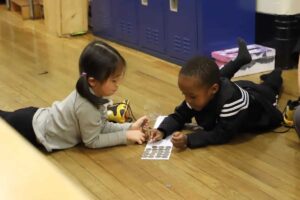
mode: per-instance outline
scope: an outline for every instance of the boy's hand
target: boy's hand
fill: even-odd
[[[148,127],[149,125],[149,120],[147,116],[144,116],[138,119],[138,120],[133,123],[130,129],[131,130],[142,130],[145,128],[143,127]]]
[[[176,148],[183,149],[187,148],[187,135],[184,134],[180,132],[175,132],[172,137],[171,141]]]
[[[126,137],[128,141],[135,142],[139,144],[143,144],[144,141],[145,143],[146,137],[146,136],[142,131],[138,130],[128,130],[126,133]]]
[[[152,140],[154,142],[161,140],[164,136],[164,133],[160,131],[157,129],[152,129],[150,132],[150,140]]]

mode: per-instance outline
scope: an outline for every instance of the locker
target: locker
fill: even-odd
[[[197,21],[196,12],[196,0],[168,0],[168,5],[166,11],[166,30],[167,54],[171,57],[178,59],[185,60],[189,59],[197,53],[197,26],[196,19]]]
[[[137,46],[138,39],[137,18],[138,20],[137,11],[138,0],[113,0],[112,3],[112,8],[113,8],[112,12],[115,23],[112,25],[115,26],[115,34],[116,34],[115,38],[123,43],[127,44],[131,46]]]
[[[166,0],[139,0],[138,12],[139,18],[139,37],[140,47],[143,49],[148,49],[156,51],[162,53],[165,51],[165,42],[164,19],[164,13],[166,4]]]
[[[195,55],[203,55],[210,56],[211,51],[227,48],[231,48],[235,46],[237,37],[243,37],[249,44],[254,43],[255,29],[255,0],[230,0],[226,1],[222,0],[92,0],[92,21],[94,28],[94,33],[98,35],[151,54],[178,64],[182,64]]]
[[[91,2],[91,9],[92,19],[91,17],[92,22],[93,32],[94,34],[105,38],[112,39],[114,36],[114,21],[112,13],[112,1],[110,0],[94,0],[92,1]]]
[[[248,44],[254,43],[255,29],[255,12],[256,0],[232,0],[228,1],[220,0],[212,0],[206,1],[198,1],[198,33],[198,38],[199,54],[210,55],[211,51],[220,49],[229,48],[236,46],[237,37],[241,37],[245,39]]]

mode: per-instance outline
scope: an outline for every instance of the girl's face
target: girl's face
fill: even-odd
[[[201,111],[209,102],[213,98],[215,94],[219,89],[219,85],[217,84],[213,84],[212,86],[208,87],[202,86],[199,84],[199,80],[195,77],[182,75],[180,73],[178,80],[178,85],[183,94],[185,98],[185,100],[194,110]]]
[[[118,89],[119,85],[122,80],[124,76],[124,71],[122,70],[118,70],[115,74],[111,75],[105,82],[101,82],[91,77],[88,79],[92,79],[94,80],[89,81],[90,85],[96,96],[101,97],[106,96],[110,96],[114,94]],[[124,69],[123,67],[122,69]]]

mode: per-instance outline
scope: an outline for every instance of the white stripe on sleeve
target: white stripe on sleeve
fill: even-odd
[[[241,93],[241,98],[235,101],[224,105],[221,111],[220,117],[230,117],[236,115],[242,110],[247,109],[249,105],[249,96],[248,92],[237,85]]]

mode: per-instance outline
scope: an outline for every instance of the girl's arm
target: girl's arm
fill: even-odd
[[[89,136],[91,137],[82,137],[84,145],[89,148],[101,148],[115,146],[125,144],[123,145],[127,144],[126,132],[124,131],[117,131],[119,132],[114,132],[107,134],[93,134]],[[85,134],[86,136],[88,135],[86,134]]]
[[[104,122],[103,120],[103,127],[101,133],[101,134],[105,134],[115,132],[122,131],[130,129],[130,127],[133,125],[130,123],[122,123],[124,124],[109,122],[105,120]]]
[[[86,104],[84,103],[76,108],[76,114],[78,121],[82,141],[86,147],[93,148],[100,148],[125,144],[129,141],[134,142],[141,144],[146,140],[146,136],[141,129],[142,124],[147,123],[146,117],[142,117],[133,124],[129,123],[120,124],[116,123],[108,122],[106,118],[107,118],[106,109],[100,110],[95,109],[90,103]]]
[[[99,148],[119,145],[127,143],[126,131],[130,128],[131,124],[126,124],[120,125],[106,122],[106,113],[105,109],[99,112],[94,106],[89,103],[82,103],[76,106],[75,110],[78,121],[79,128],[80,134],[82,141],[86,147],[93,148]]]

